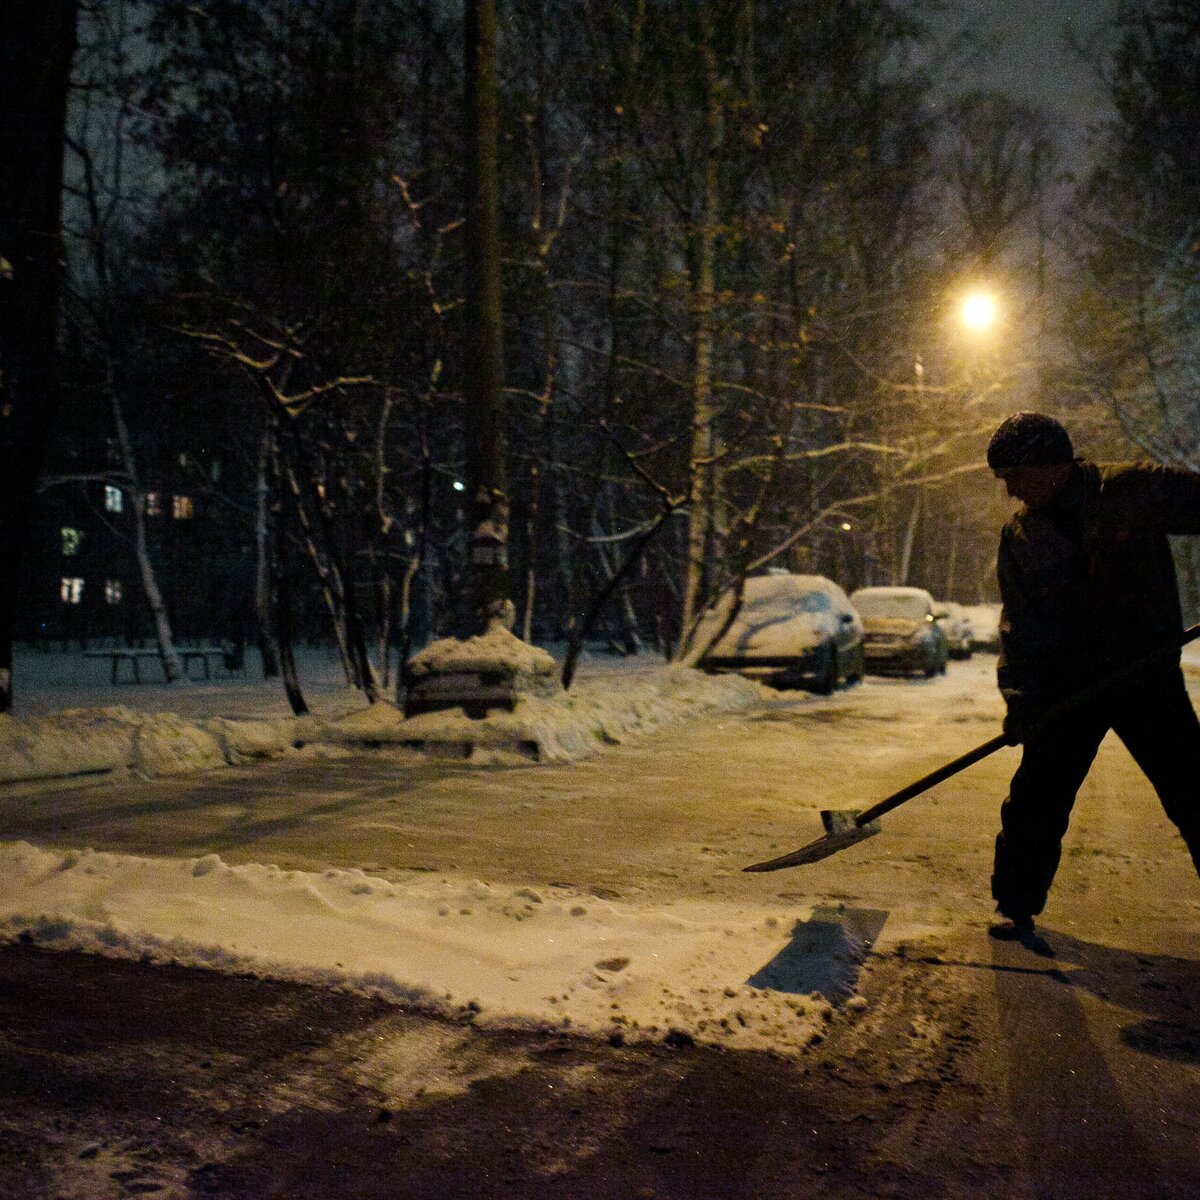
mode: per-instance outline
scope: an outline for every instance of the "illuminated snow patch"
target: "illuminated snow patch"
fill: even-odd
[[[88,851],[51,851],[20,842],[0,844],[0,870],[6,882],[0,902],[0,939],[29,938],[41,945],[334,986],[496,1025],[554,1026],[625,1040],[673,1038],[795,1053],[816,1038],[832,1014],[830,989],[769,986],[764,972],[786,952],[796,913],[711,902],[679,901],[665,908],[604,899],[567,887],[516,887],[457,876],[420,874],[393,882],[355,869],[302,872],[255,864],[229,865],[215,854],[193,859],[161,859]]]

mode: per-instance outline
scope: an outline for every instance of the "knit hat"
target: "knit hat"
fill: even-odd
[[[987,451],[987,465],[994,470],[1031,466],[1043,466],[1072,462],[1074,455],[1071,440],[1065,428],[1054,418],[1040,413],[1022,411],[1009,416],[998,428],[990,440]]]

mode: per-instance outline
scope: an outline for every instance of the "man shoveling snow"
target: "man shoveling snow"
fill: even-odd
[[[1053,721],[1042,723],[1043,714],[1067,697],[1105,678],[1114,668],[1180,639],[1182,616],[1168,534],[1200,534],[1200,474],[1148,464],[1099,465],[1074,456],[1071,439],[1061,423],[1041,413],[1019,412],[1005,420],[992,436],[987,455],[988,465],[1022,507],[1003,528],[997,564],[1002,603],[998,681],[1007,704],[1006,735],[1023,745],[1022,760],[1001,810],[1001,830],[996,841],[992,890],[1001,919],[990,931],[994,937],[1016,940],[1033,936],[1033,918],[1043,910],[1057,867],[1074,800],[1107,731],[1115,730],[1154,787],[1166,812],[1179,829],[1200,873],[1200,726],[1185,689],[1178,651],[1158,657],[1154,666]]]

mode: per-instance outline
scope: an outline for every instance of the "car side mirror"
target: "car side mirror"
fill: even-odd
[[[853,624],[855,617],[849,613],[842,613],[840,619],[842,624],[846,625]]]

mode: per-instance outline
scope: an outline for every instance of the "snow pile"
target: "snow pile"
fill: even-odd
[[[22,720],[10,715],[0,715],[0,780],[9,781],[107,772],[132,765],[132,747],[129,728],[137,714],[120,706],[96,709],[66,710],[48,717]]]
[[[226,762],[233,763],[250,759],[264,759],[276,757],[296,747],[296,743],[304,740],[306,734],[315,724],[312,718],[290,719],[233,719],[214,717],[200,723],[204,729],[211,732],[221,744]]]
[[[710,676],[689,668],[667,668],[637,675],[581,681],[569,692],[550,697],[521,695],[512,713],[494,712],[481,721],[469,718],[459,709],[417,715],[394,726],[395,741],[417,748],[461,747],[462,755],[474,761],[504,763],[517,761],[566,762],[590,755],[605,745],[620,744],[686,718],[710,712],[751,708],[763,698],[758,685],[739,676]]]
[[[122,706],[69,710],[29,719],[0,716],[0,783],[126,772],[150,778],[180,775],[302,750],[398,747],[467,759],[478,765],[504,765],[516,762],[564,762],[590,755],[605,745],[621,743],[700,713],[750,708],[762,698],[758,685],[736,676],[711,677],[689,669],[664,667],[645,671],[599,675],[579,682],[571,692],[548,695],[521,694],[513,712],[496,711],[481,719],[468,718],[460,708],[406,718],[396,706],[385,701],[338,717],[233,719],[217,716],[184,717],[174,713],[142,711]],[[541,656],[554,665],[546,652],[526,646],[528,665],[536,666]]]
[[[22,720],[6,715],[0,718],[0,782],[13,782],[130,770],[151,778],[212,769],[271,744],[280,745],[280,730],[245,731],[246,722],[192,721],[171,713],[146,713],[120,706],[91,709],[69,709],[44,717]]]
[[[410,659],[407,668],[410,676],[418,678],[431,674],[445,674],[502,670],[509,674],[533,677],[554,675],[556,663],[549,653],[518,638],[501,624],[494,624],[485,634],[464,639],[448,638],[433,642]]]
[[[285,720],[237,721],[220,718],[192,720],[170,712],[149,713],[119,706],[91,709],[70,709],[42,717],[23,719],[0,716],[0,783],[130,771],[148,778],[182,775],[215,768],[249,758],[273,756],[284,753],[308,729],[305,723]]]
[[[487,1024],[553,1026],[623,1040],[668,1038],[794,1053],[820,1037],[837,998],[789,986],[786,959],[795,949],[794,915],[707,901],[678,901],[666,909],[635,907],[562,886],[515,887],[453,876],[419,875],[396,882],[354,870],[332,869],[316,874],[259,865],[227,865],[216,855],[186,859],[156,859],[89,851],[46,850],[20,842],[0,844],[0,871],[7,882],[0,903],[0,938],[31,940],[41,945],[340,987]],[[855,975],[866,946],[846,944]]]

